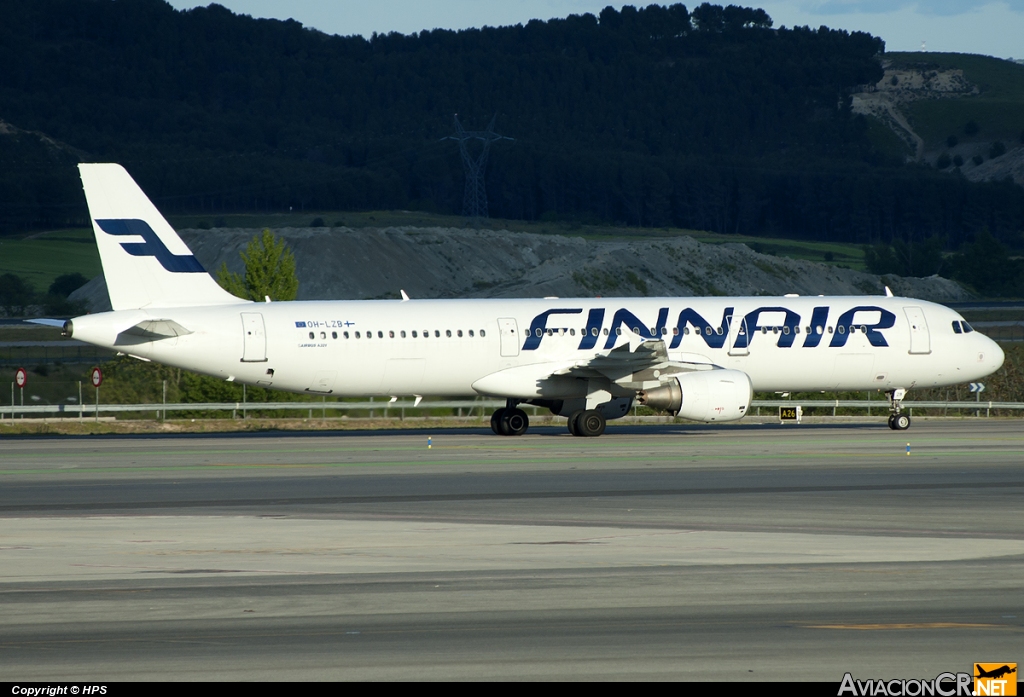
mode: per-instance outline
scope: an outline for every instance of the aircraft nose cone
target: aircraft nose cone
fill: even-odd
[[[978,359],[979,363],[985,367],[987,375],[995,372],[1001,368],[1005,359],[1005,354],[1001,347],[994,341],[988,337],[984,337],[984,345],[979,348]]]

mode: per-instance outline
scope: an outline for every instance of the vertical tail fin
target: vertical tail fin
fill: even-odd
[[[112,308],[116,310],[230,304],[246,302],[224,291],[202,267],[188,248],[123,167],[117,164],[83,164],[79,168]]]

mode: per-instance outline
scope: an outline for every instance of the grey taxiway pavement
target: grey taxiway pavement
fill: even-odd
[[[612,427],[602,439],[579,439],[555,428],[535,429],[522,438],[500,438],[480,430],[205,435],[195,436],[6,438],[0,441],[0,678],[5,680],[230,679],[812,679],[838,682],[848,670],[857,678],[932,678],[942,671],[969,671],[974,661],[1009,662],[1024,660],[1024,434],[1019,420],[918,420],[908,432],[892,432],[882,424]]]

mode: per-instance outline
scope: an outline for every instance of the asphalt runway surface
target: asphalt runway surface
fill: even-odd
[[[535,429],[522,438],[502,438],[477,430],[96,437],[21,437],[0,439],[0,679],[17,681],[411,679],[539,679],[840,680],[847,670],[857,678],[932,678],[944,671],[969,671],[973,662],[1024,662],[1024,429],[1020,420],[917,420],[908,432],[892,432],[882,424],[611,427],[601,439],[574,438],[556,427]]]

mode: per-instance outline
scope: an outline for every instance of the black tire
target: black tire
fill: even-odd
[[[901,431],[906,430],[910,427],[911,421],[909,415],[901,413],[895,416],[893,421],[895,430]]]
[[[500,423],[505,412],[505,408],[500,408],[493,413],[490,421],[492,430],[497,435],[504,435],[502,432]]]
[[[523,435],[527,431],[529,424],[529,420],[527,415],[523,410],[516,408],[517,409],[506,410],[500,421],[501,425],[501,430],[504,435],[515,436]]]
[[[888,427],[893,430],[896,428],[894,424],[895,415],[891,414],[888,418]]]
[[[583,411],[584,410],[577,410],[569,415],[567,424],[570,434],[574,436],[582,436],[578,429],[578,420]]]
[[[578,417],[577,426],[577,430],[582,436],[589,437],[598,437],[604,433],[606,425],[606,421],[602,414],[596,410],[586,410]]]

